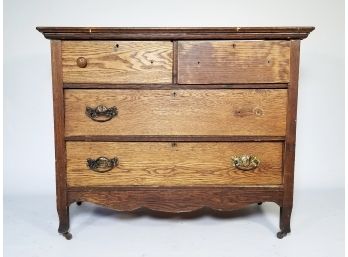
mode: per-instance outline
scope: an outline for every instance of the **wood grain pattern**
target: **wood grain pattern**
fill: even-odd
[[[248,90],[243,90],[65,90],[66,136],[87,135],[236,135],[245,136],[249,135],[256,136],[285,136],[287,101],[287,90],[282,89],[276,90]],[[85,115],[86,106],[96,107],[101,104],[111,107],[115,105],[118,109],[118,116],[108,122],[100,123],[94,121]]]
[[[290,43],[287,41],[178,41],[178,84],[215,84],[238,83],[285,83],[289,81],[289,73]]]
[[[129,185],[174,186],[185,185],[189,186],[198,185],[277,185],[282,183],[282,152],[283,144],[279,142],[241,143],[178,143],[174,144],[170,143],[114,142],[67,142],[67,169],[69,186],[106,186]],[[119,165],[111,171],[104,173],[97,173],[86,167],[86,158],[96,159],[101,156],[111,158],[118,157]],[[239,156],[245,154],[251,154],[257,156],[261,163],[254,171],[242,171],[232,166],[231,160],[232,156]]]
[[[103,39],[107,40],[114,39],[128,39],[145,40],[192,39],[276,39],[283,39],[287,40],[292,39],[303,39],[307,37],[310,32],[314,30],[314,27],[200,27],[176,27],[161,27],[149,28],[143,27],[139,28],[101,27],[37,27],[37,30],[43,33],[45,37],[51,39],[74,40],[82,39],[93,40]]]
[[[249,204],[261,202],[274,202],[280,205],[283,194],[282,187],[244,187],[240,188],[232,187],[189,187],[184,188],[172,187],[163,187],[159,188],[147,187],[125,187],[123,188],[115,188],[111,191],[107,190],[103,192],[103,189],[95,191],[90,190],[84,191],[70,191],[68,195],[69,197],[69,203],[80,201],[90,202],[121,211],[132,211],[141,208],[147,208],[152,210],[176,213],[193,211],[204,207],[208,207],[215,210],[226,211],[232,210],[244,207]]]
[[[76,41],[63,41],[62,49],[63,61],[63,81],[69,83],[114,83],[118,84],[139,83],[172,83],[173,44],[169,41]],[[87,61],[87,66],[84,68],[77,67],[76,60],[80,57],[84,57]]]

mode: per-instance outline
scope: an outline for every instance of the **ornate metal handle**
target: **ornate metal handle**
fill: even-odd
[[[113,107],[107,108],[106,106],[100,105],[94,108],[90,107],[86,107],[86,115],[93,120],[99,122],[105,122],[110,120],[114,117],[117,116],[118,112],[117,108],[115,106]]]
[[[111,159],[109,159],[106,157],[100,157],[96,159],[92,159],[88,158],[87,161],[87,167],[92,170],[96,172],[102,173],[110,171],[118,165],[118,159],[115,157]]]
[[[256,156],[250,155],[242,155],[240,156],[233,156],[232,159],[232,165],[238,169],[245,171],[247,171],[255,169],[259,166],[260,162],[260,161]]]

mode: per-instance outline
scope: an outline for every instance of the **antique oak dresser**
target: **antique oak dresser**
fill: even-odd
[[[299,68],[300,41],[308,36],[314,27],[249,27],[219,28],[98,28],[76,27],[37,27],[51,43],[56,164],[57,208],[60,222],[58,231],[68,239],[72,237],[69,231],[69,205],[73,203],[90,202],[121,211],[131,211],[143,207],[164,212],[186,212],[205,207],[223,211],[241,208],[251,204],[266,202],[274,202],[280,206],[280,230],[276,237],[281,238],[290,232],[290,219],[293,203],[293,192],[297,99]]]

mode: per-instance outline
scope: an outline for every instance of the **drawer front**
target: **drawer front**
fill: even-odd
[[[172,83],[172,75],[173,43],[168,41],[68,41],[63,41],[62,48],[63,82],[68,83],[107,83],[111,84],[162,83]]]
[[[254,143],[238,142],[228,143],[224,142],[216,143],[173,143],[167,142],[163,143],[149,142],[67,142],[67,178],[68,186],[107,186],[130,185],[166,186],[195,185],[278,185],[282,183],[282,142],[262,142]],[[242,155],[251,155],[255,157],[249,165],[235,160]],[[99,157],[109,158],[110,162],[100,161]],[[87,167],[87,159],[90,161]],[[113,157],[116,161],[112,162]]]
[[[180,41],[178,45],[178,83],[183,84],[225,84],[242,83],[289,83],[290,41]]]
[[[287,89],[236,89],[214,90],[83,90],[65,90],[65,114],[66,136],[91,135],[207,135],[284,136],[286,131]],[[109,121],[101,122],[95,121],[86,111],[87,106],[95,113],[96,107],[101,105],[107,108],[116,107],[118,112],[110,119],[102,113],[99,118]]]

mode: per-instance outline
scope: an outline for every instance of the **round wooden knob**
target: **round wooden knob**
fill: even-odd
[[[83,68],[85,68],[87,65],[87,61],[84,57],[80,57],[78,58],[77,58],[76,62],[78,67]]]

